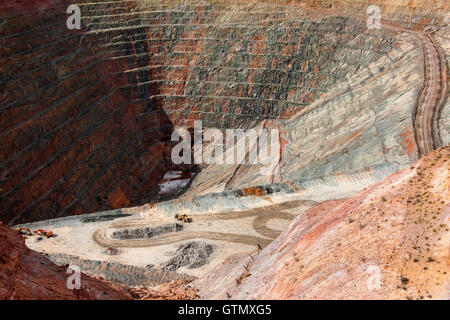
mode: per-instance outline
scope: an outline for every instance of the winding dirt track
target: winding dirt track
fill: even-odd
[[[424,62],[425,66],[424,71],[424,86],[417,98],[416,107],[413,114],[414,132],[419,155],[419,158],[426,155],[438,147],[440,141],[435,141],[435,137],[439,136],[438,132],[434,133],[434,128],[438,128],[438,126],[434,126],[434,122],[437,121],[436,113],[447,94],[447,65],[440,53],[435,42],[431,36],[425,32],[409,29],[390,22],[383,21],[380,27],[409,33],[415,36],[421,40],[423,48]],[[322,12],[318,15],[329,17],[344,17],[356,19],[365,23],[367,20],[367,16],[362,16],[334,11],[329,10],[328,12]]]
[[[233,220],[256,216],[252,224],[254,230],[264,237],[241,234],[236,234],[211,231],[184,231],[166,234],[162,236],[151,238],[124,240],[112,239],[107,236],[107,232],[109,228],[120,228],[137,227],[141,228],[149,226],[146,220],[136,218],[113,222],[106,227],[96,230],[92,237],[96,243],[104,247],[151,247],[169,244],[192,239],[203,239],[216,240],[239,243],[256,246],[259,245],[264,247],[271,243],[282,231],[267,227],[267,222],[271,219],[277,219],[292,220],[296,215],[281,211],[304,206],[311,207],[317,203],[311,200],[295,200],[273,205],[242,211],[235,211],[224,213],[206,214],[194,216],[194,223],[200,221]]]
[[[433,133],[435,114],[439,107],[441,99],[446,93],[443,88],[444,78],[443,80],[444,73],[441,72],[443,65],[437,48],[430,36],[423,33],[415,32],[422,40],[424,45],[425,79],[425,84],[420,96],[419,96],[417,108],[415,115],[414,123],[416,136],[416,141],[418,145],[420,156],[424,156],[433,151],[438,146]]]
[[[412,30],[389,23],[383,23],[382,26],[390,27],[398,31],[403,31],[414,35],[420,39],[423,45],[424,65],[425,63],[424,74],[424,87],[418,97],[415,111],[413,115],[413,119],[417,148],[418,146],[419,157],[423,157],[437,148],[439,143],[435,141],[434,126],[435,115],[439,107],[442,99],[447,93],[447,88],[444,89],[443,84],[446,80],[446,69],[441,61],[441,57],[435,43],[430,36],[424,32]]]

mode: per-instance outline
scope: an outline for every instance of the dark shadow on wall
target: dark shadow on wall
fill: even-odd
[[[157,98],[160,88],[156,85],[141,85],[148,81],[140,67],[151,65],[151,61],[143,60],[133,46],[133,42],[125,43],[126,50],[118,50],[116,46],[106,47],[102,45],[112,43],[115,34],[86,34],[84,30],[68,30],[65,25],[65,7],[48,10],[22,11],[3,20],[10,30],[1,30],[2,44],[0,52],[2,74],[0,90],[0,164],[1,172],[0,187],[2,191],[0,206],[0,220],[9,225],[141,204],[144,195],[155,193],[158,183],[170,165],[170,135],[172,131],[172,124],[166,113],[159,107]],[[151,68],[146,73],[151,76]]]

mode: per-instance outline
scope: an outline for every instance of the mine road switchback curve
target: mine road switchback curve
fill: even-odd
[[[440,145],[439,136],[439,132],[433,132],[439,127],[434,125],[438,120],[437,114],[441,105],[445,99],[448,90],[447,81],[447,65],[445,62],[440,50],[430,34],[422,31],[409,29],[395,24],[388,21],[382,21],[381,26],[399,31],[403,31],[413,35],[420,39],[423,47],[424,65],[424,84],[417,97],[416,104],[413,113],[413,122],[415,139],[418,150],[419,158],[424,156],[436,149]],[[362,16],[340,12],[328,11],[318,13],[319,16],[327,16],[344,17],[367,21],[367,16]]]
[[[223,213],[211,213],[194,215],[194,221],[234,220],[251,217],[255,218],[252,224],[252,229],[261,236],[214,231],[194,230],[167,234],[153,238],[129,239],[115,239],[111,238],[107,235],[109,229],[119,229],[123,228],[153,226],[152,222],[146,221],[141,218],[135,218],[135,217],[113,222],[104,227],[98,228],[93,235],[93,240],[99,245],[103,247],[125,247],[132,248],[160,246],[195,239],[204,239],[240,243],[247,245],[265,247],[271,243],[282,231],[270,228],[267,224],[270,219],[281,219],[289,221],[294,219],[295,215],[284,210],[296,208],[303,206],[312,207],[318,203],[312,200],[293,200],[271,205],[239,211],[231,211]]]

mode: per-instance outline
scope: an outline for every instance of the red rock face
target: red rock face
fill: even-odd
[[[122,291],[118,288],[105,281],[81,274],[81,289],[77,289],[71,290],[67,288],[67,280],[70,274],[66,273],[67,268],[57,266],[40,254],[27,248],[24,243],[24,239],[15,231],[0,223],[0,300],[11,299],[11,300],[28,299],[38,300],[45,299],[65,299],[69,300],[76,299],[87,299],[91,300],[106,299],[131,299],[130,295]]]
[[[8,3],[4,5],[5,11],[16,12],[19,10],[34,10],[39,8],[48,7],[57,4],[61,2],[61,0],[10,0],[12,1],[8,1]]]
[[[2,74],[0,113],[0,186],[2,190],[0,205],[0,220],[10,225],[25,222],[116,208],[146,202],[146,197],[154,191],[165,170],[168,150],[167,138],[171,130],[171,123],[163,111],[154,104],[150,105],[147,101],[130,99],[136,89],[127,87],[129,80],[123,71],[129,68],[125,62],[117,63],[109,52],[100,46],[95,37],[83,35],[76,30],[68,30],[65,25],[65,13],[67,1],[59,1],[57,7],[45,10],[45,6],[33,6],[37,1],[23,3],[20,9],[3,3],[8,28],[1,29],[0,69]]]

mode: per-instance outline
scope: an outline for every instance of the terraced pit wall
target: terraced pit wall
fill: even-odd
[[[204,120],[203,127],[248,128],[265,119],[284,119],[298,113],[347,77],[382,57],[397,44],[391,32],[386,30],[367,30],[366,25],[344,17],[332,17],[313,20],[304,15],[301,8],[269,5],[178,4],[147,1],[65,1],[61,0],[19,9],[2,4],[0,28],[0,67],[1,73],[0,98],[0,186],[3,190],[0,205],[1,221],[13,224],[141,204],[150,201],[164,172],[171,167],[169,138],[174,126],[192,126],[194,120]],[[81,30],[67,30],[65,10],[69,4],[79,4],[83,21]]]
[[[0,161],[2,197],[0,205],[1,220],[10,224],[118,207],[128,206],[152,190],[166,169],[167,137],[172,130],[172,125],[164,111],[143,101],[130,99],[136,89],[129,85],[126,61],[115,59],[111,52],[101,46],[103,40],[80,31],[67,29],[65,12],[69,2],[65,1],[54,8],[7,12],[2,19],[1,36],[1,91],[0,134],[1,138]]]

